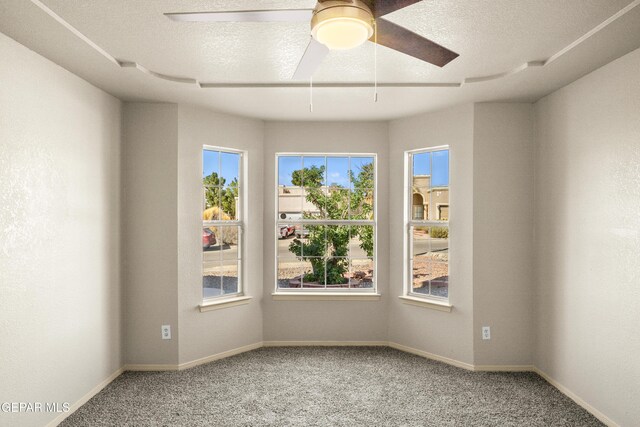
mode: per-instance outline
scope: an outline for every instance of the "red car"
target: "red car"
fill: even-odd
[[[287,225],[282,225],[284,226],[280,226],[279,235],[278,237],[283,239],[288,237],[294,234],[295,228],[295,227]]]
[[[214,232],[208,228],[203,228],[202,239],[203,250],[204,249],[208,248],[211,246],[215,245],[217,242],[216,236]]]

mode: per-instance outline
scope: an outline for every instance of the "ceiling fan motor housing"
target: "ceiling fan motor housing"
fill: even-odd
[[[361,44],[373,35],[373,14],[367,5],[363,2],[358,0],[341,1],[337,0],[326,1],[318,2],[313,14],[311,22],[311,28],[312,36],[319,42],[324,44],[331,49],[340,50],[351,49]]]

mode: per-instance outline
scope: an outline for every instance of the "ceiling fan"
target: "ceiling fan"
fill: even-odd
[[[332,50],[344,50],[356,47],[368,40],[441,67],[458,57],[458,54],[430,40],[410,31],[381,17],[418,2],[421,0],[319,0],[314,9],[285,9],[164,13],[169,19],[181,22],[298,22],[311,21],[311,39],[292,77],[293,80],[302,80],[310,78],[326,56]]]

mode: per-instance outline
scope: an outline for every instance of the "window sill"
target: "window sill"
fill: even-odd
[[[272,295],[273,300],[278,301],[376,301],[380,300],[381,294],[365,293],[335,293],[321,292],[323,293],[315,292],[274,292]]]
[[[432,300],[415,297],[409,296],[400,296],[401,303],[417,306],[424,307],[440,311],[447,312],[451,312],[453,307],[448,302]]]
[[[249,303],[251,298],[250,296],[238,296],[229,298],[217,300],[207,301],[199,305],[200,312],[204,312],[222,309],[241,305],[245,305]]]

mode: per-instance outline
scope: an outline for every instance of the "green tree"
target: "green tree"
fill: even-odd
[[[205,187],[206,208],[215,207],[220,207],[223,212],[233,219],[236,219],[236,202],[238,195],[238,182],[236,177],[229,186],[225,186],[226,181],[224,177],[219,177],[217,173],[214,172],[203,178],[203,184]]]
[[[303,212],[303,219],[348,219],[351,211],[351,219],[369,220],[373,219],[373,194],[374,172],[373,162],[363,166],[357,175],[350,171],[349,178],[352,185],[352,191],[336,184],[323,188],[325,166],[314,166],[297,170],[292,173],[292,185],[306,187],[306,199],[316,207],[317,213]],[[311,264],[312,270],[303,280],[324,283],[325,264],[327,283],[342,284],[347,282],[345,275],[349,268],[347,259],[338,257],[346,257],[348,253],[349,235],[359,237],[361,247],[369,257],[373,257],[373,226],[341,226],[305,225],[308,232],[307,239],[294,239],[289,248],[290,252],[297,255],[303,254],[303,259]]]
[[[292,172],[292,184],[296,186],[312,188],[318,188],[322,186],[325,168],[325,166],[321,166],[319,167],[315,165],[311,167],[298,170]]]

